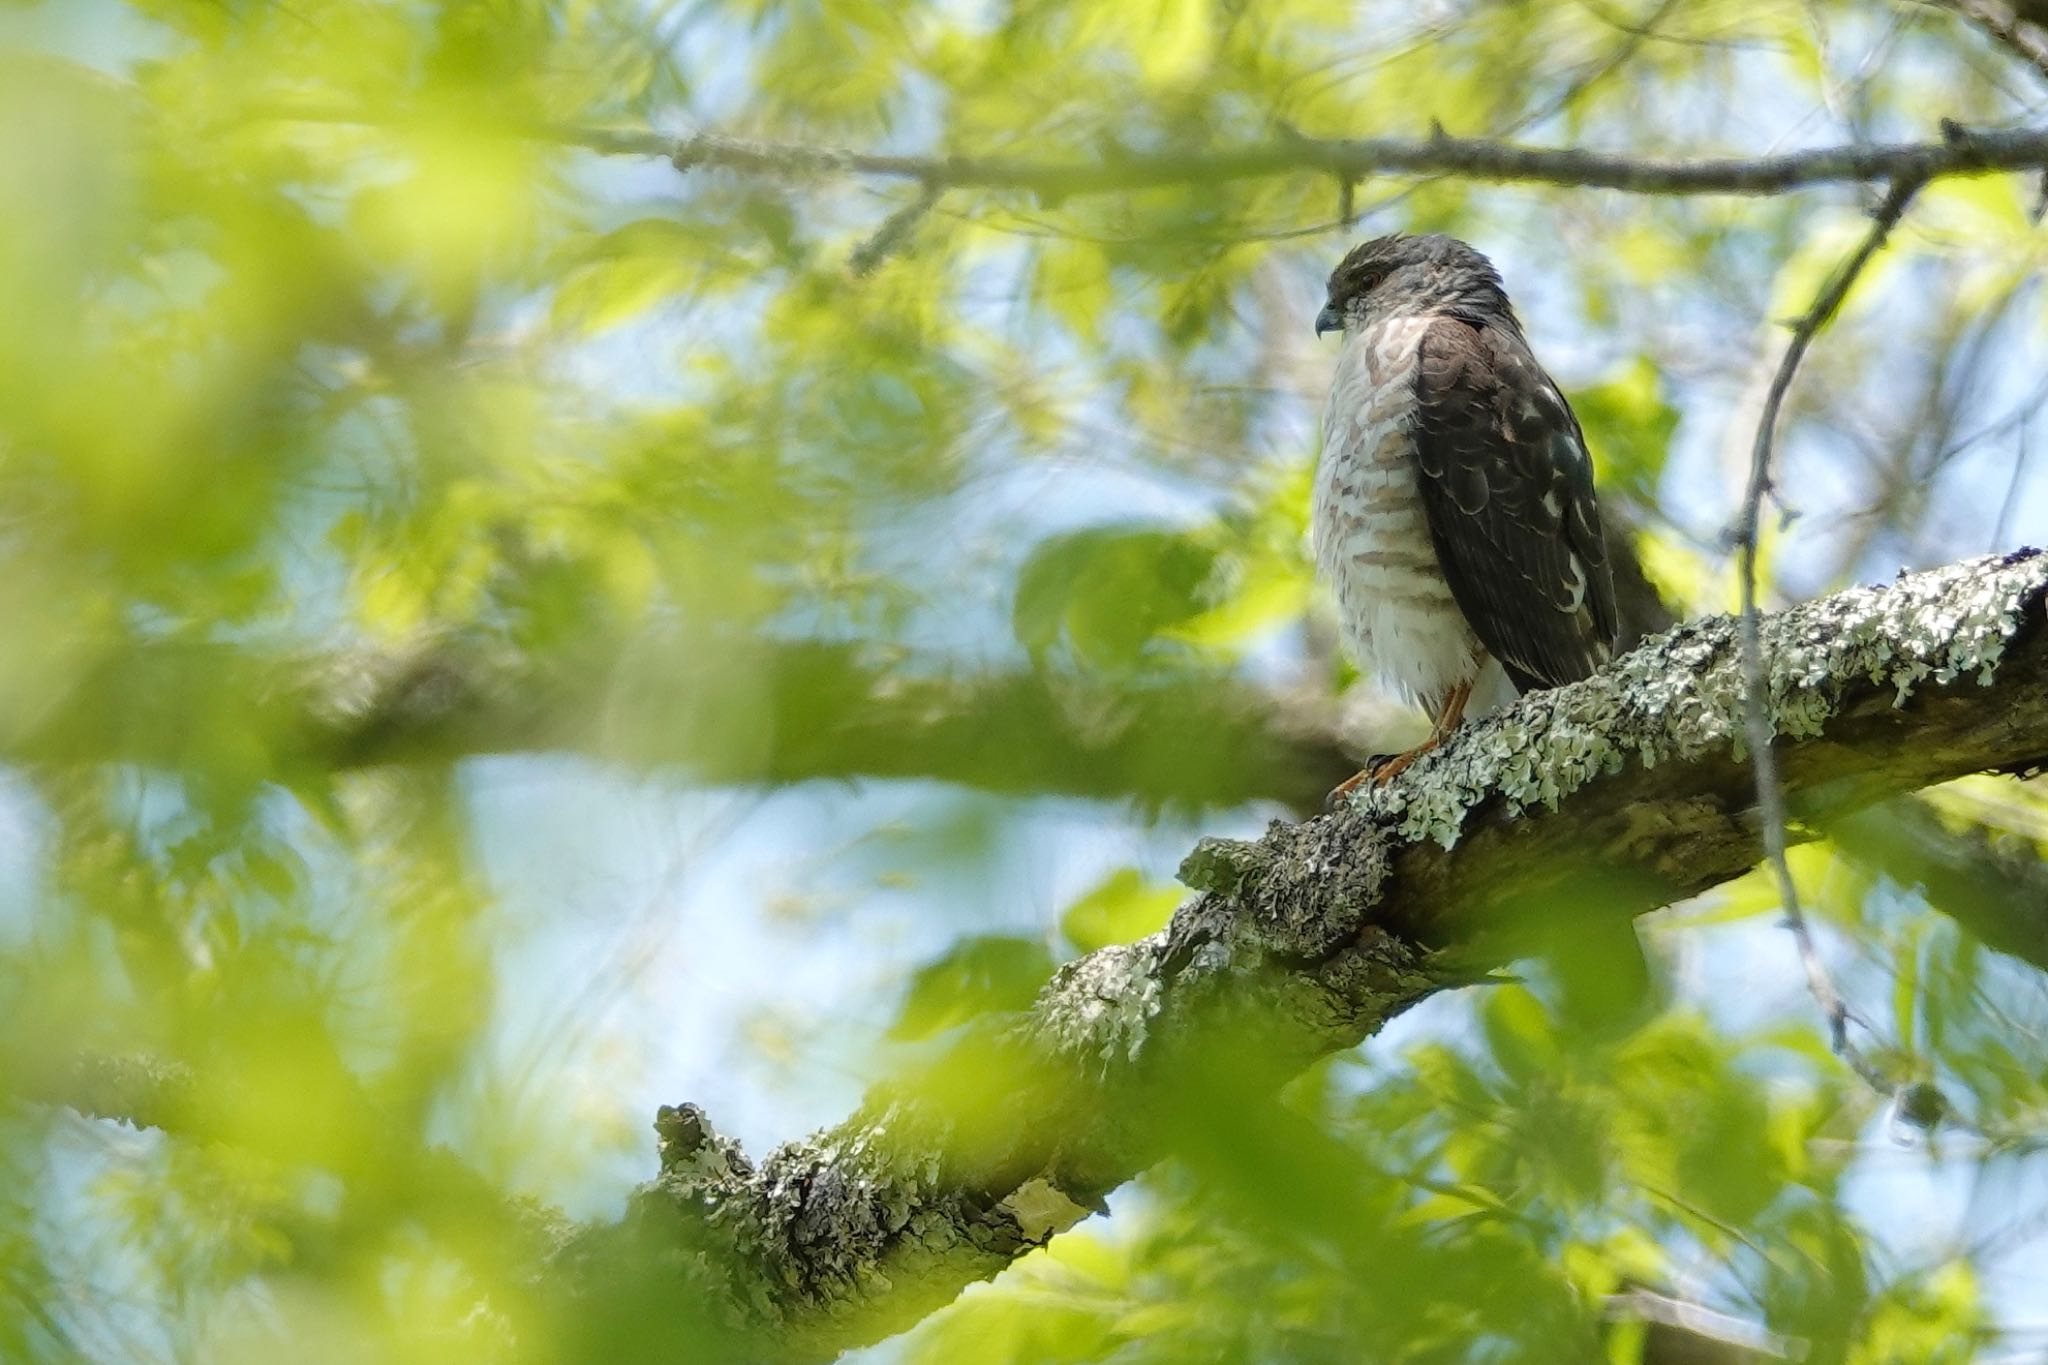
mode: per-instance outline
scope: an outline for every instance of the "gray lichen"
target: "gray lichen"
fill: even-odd
[[[1267,856],[1262,846],[1251,841],[1203,837],[1183,860],[1177,874],[1182,884],[1196,891],[1211,891],[1224,895],[1235,895],[1246,879],[1265,864]]]
[[[1024,1237],[1016,1211],[989,1208],[983,1196],[949,1176],[945,1156],[950,1137],[928,1109],[898,1100],[867,1110],[838,1128],[777,1148],[757,1168],[693,1106],[663,1107],[657,1121],[664,1165],[659,1180],[642,1192],[636,1205],[642,1218],[664,1218],[664,1210],[689,1213],[697,1252],[681,1261],[687,1279],[698,1282],[735,1332],[775,1323],[801,1336],[923,1278],[949,1283],[992,1272],[1016,1254]],[[1058,1213],[1056,1204],[1042,1191],[1023,1206],[1042,1228]]]
[[[1051,1054],[1093,1061],[1091,1069],[1100,1072],[1136,1060],[1143,1047],[1150,1021],[1157,1010],[1161,986],[1159,964],[1166,951],[1166,930],[1132,943],[1104,948],[1063,966],[1040,995],[1031,1030]]]
[[[1742,753],[1744,680],[1735,617],[1719,616],[1685,625],[1653,639],[1583,682],[1526,696],[1498,716],[1468,726],[1386,788],[1361,788],[1354,807],[1409,840],[1455,846],[1469,812],[1497,797],[1511,816],[1538,806],[1554,809],[1565,796],[1632,759],[1647,765],[1694,758],[1724,746]],[[1764,619],[1760,633],[1766,669],[1766,710],[1774,733],[1794,737],[1819,735],[1852,683],[1890,685],[1900,705],[1921,685],[1969,678],[1987,684],[2027,609],[2048,585],[2048,557],[2029,549],[2012,555],[1986,557],[1903,577],[1890,584],[1849,590]]]

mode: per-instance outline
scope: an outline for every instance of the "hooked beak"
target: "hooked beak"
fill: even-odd
[[[1342,331],[1344,327],[1343,318],[1333,302],[1324,306],[1318,314],[1315,321],[1315,332],[1318,337],[1329,331]]]

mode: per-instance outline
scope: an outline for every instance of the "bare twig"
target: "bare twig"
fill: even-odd
[[[2021,415],[2018,427],[2017,449],[2007,487],[2002,498],[1999,511],[1994,525],[1992,545],[1994,549],[2005,543],[2031,457],[2031,410]]]
[[[2039,75],[2048,79],[2048,34],[2025,20],[2001,0],[1931,0],[1938,7],[1950,10],[1979,29],[2013,55],[2033,67]]]
[[[928,215],[939,199],[939,188],[927,184],[916,197],[890,214],[873,234],[859,245],[849,256],[848,271],[856,277],[864,277],[872,273],[890,256],[904,247],[920,222]]]
[[[1740,553],[1741,614],[1740,641],[1746,688],[1744,718],[1766,859],[1779,887],[1787,927],[1794,937],[1810,990],[1828,1022],[1833,1049],[1874,1089],[1889,1096],[1898,1088],[1849,1037],[1848,1024],[1857,1021],[1821,960],[1787,861],[1787,810],[1777,768],[1760,631],[1756,568],[1762,503],[1772,486],[1771,466],[1774,434],[1783,401],[1811,341],[1836,315],[1863,269],[1882,247],[1924,181],[1896,180],[1873,216],[1873,223],[1856,249],[1834,273],[1806,313],[1793,323],[1791,338],[1770,385],[1758,423],[1744,503],[1735,536]]]

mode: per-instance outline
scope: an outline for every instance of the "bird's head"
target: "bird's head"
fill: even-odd
[[[1440,234],[1418,235],[1391,234],[1365,242],[1349,252],[1329,277],[1327,301],[1315,320],[1317,334],[1332,330],[1358,332],[1383,318],[1429,314],[1512,319],[1512,312],[1497,272],[1487,257],[1458,239]]]

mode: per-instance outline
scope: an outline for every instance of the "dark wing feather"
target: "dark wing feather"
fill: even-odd
[[[1618,630],[1613,590],[1584,437],[1568,404],[1533,356],[1513,322],[1442,317],[1427,328],[1420,343],[1414,446],[1431,537],[1454,598],[1480,639],[1522,691],[1584,678],[1611,655]]]

